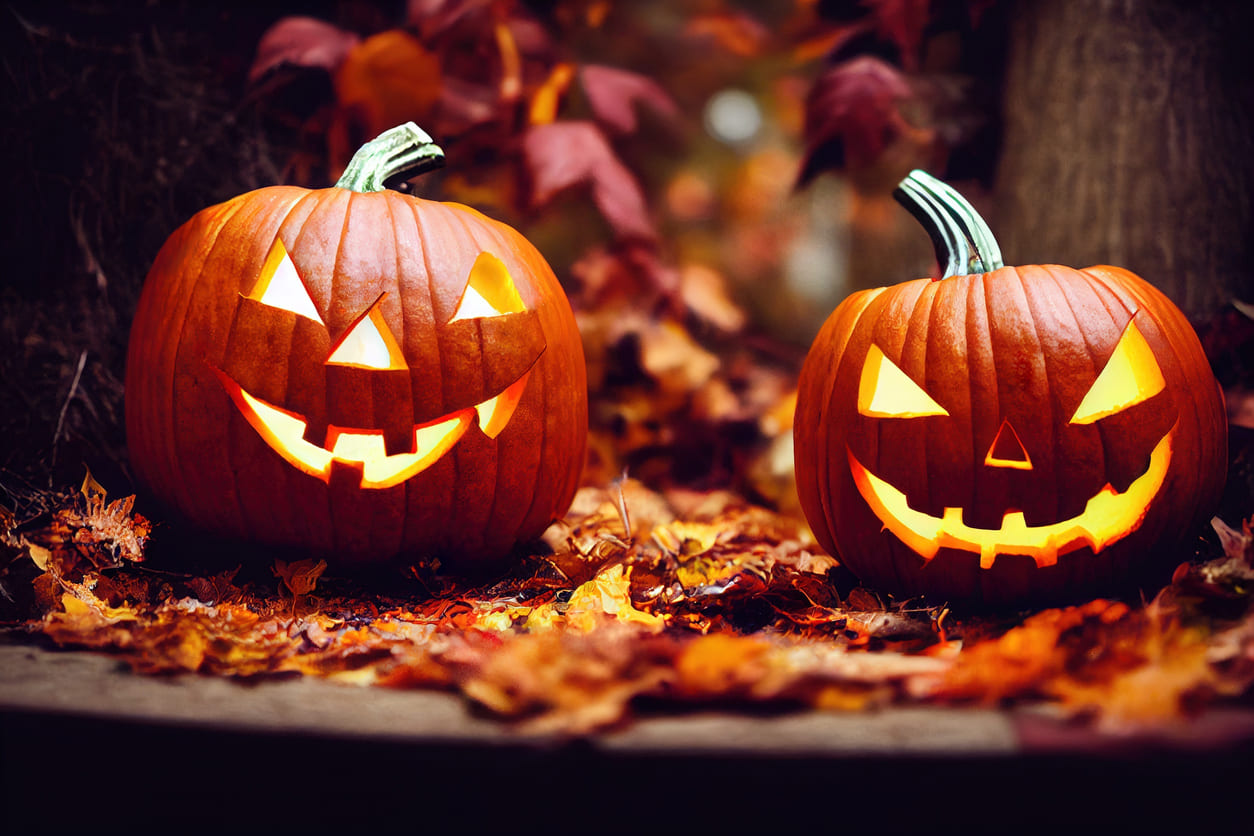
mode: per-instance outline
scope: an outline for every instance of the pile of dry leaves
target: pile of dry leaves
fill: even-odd
[[[898,704],[1045,704],[1111,731],[1160,728],[1219,700],[1247,696],[1254,681],[1254,537],[1248,521],[1238,533],[1217,522],[1225,554],[1203,564],[1182,564],[1170,586],[1140,606],[1099,599],[1080,606],[1002,617],[958,617],[946,609],[887,603],[853,583],[834,560],[819,553],[803,523],[725,493],[654,492],[629,479],[603,489],[584,488],[567,518],[546,533],[547,547],[523,558],[508,575],[471,589],[443,576],[435,566],[415,566],[372,588],[329,574],[321,561],[274,562],[268,575],[246,565],[211,574],[178,574],[142,564],[151,524],[132,509],[133,498],[112,500],[90,478],[79,491],[43,496],[42,504],[0,517],[7,566],[1,580],[9,631],[42,637],[62,647],[108,651],[142,674],[196,673],[245,678],[300,674],[361,685],[452,690],[495,715],[540,730],[579,734],[628,722],[642,701],[655,710],[680,704],[765,705],[853,711]]]

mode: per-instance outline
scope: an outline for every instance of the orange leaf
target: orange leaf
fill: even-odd
[[[620,621],[641,625],[653,631],[660,631],[665,625],[664,617],[643,612],[635,608],[630,597],[630,575],[621,564],[616,564],[576,589],[570,599],[566,612],[567,624],[583,631],[594,629],[601,620],[600,615],[608,615]]]
[[[575,74],[575,68],[573,64],[563,62],[556,65],[543,83],[537,90],[532,99],[529,112],[529,122],[533,125],[546,125],[555,121],[558,108],[562,98],[566,93]]]
[[[441,92],[441,70],[438,58],[407,32],[397,29],[379,33],[354,46],[348,53],[334,75],[335,92],[340,108],[334,130],[344,135],[333,138],[335,144],[344,143],[343,153],[361,141],[407,121],[426,124]]]

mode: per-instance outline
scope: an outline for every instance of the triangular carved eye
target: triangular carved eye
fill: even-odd
[[[521,312],[526,309],[506,266],[498,257],[486,252],[481,252],[473,265],[465,288],[456,310],[450,322],[466,319],[492,317]]]
[[[1134,321],[1130,321],[1106,364],[1082,400],[1070,422],[1074,424],[1089,424],[1149,399],[1165,388],[1165,381],[1152,349],[1136,326]]]
[[[879,347],[873,344],[868,352],[860,380],[858,396],[858,409],[861,414],[873,417],[914,417],[950,414],[887,357]]]
[[[379,370],[407,368],[401,349],[384,320],[380,306],[382,295],[363,316],[351,326],[327,359],[327,364],[346,365]]]
[[[324,325],[309,293],[294,266],[281,240],[276,239],[263,265],[260,278],[248,297],[270,306],[290,311]]]

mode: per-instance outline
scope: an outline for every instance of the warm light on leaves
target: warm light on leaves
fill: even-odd
[[[541,732],[587,733],[624,722],[635,700],[802,704],[823,710],[858,711],[898,704],[1045,704],[1119,733],[1173,722],[1206,701],[1248,693],[1254,674],[1240,661],[1254,613],[1254,534],[1223,527],[1226,554],[1202,565],[1182,565],[1173,584],[1147,605],[1102,600],[997,621],[893,604],[857,587],[840,592],[830,561],[816,574],[811,542],[800,522],[726,496],[665,498],[628,479],[617,490],[587,489],[548,552],[484,587],[468,587],[429,573],[408,595],[395,585],[386,599],[366,592],[346,595],[322,584],[329,567],[321,560],[274,561],[273,574],[242,581],[234,569],[209,578],[164,576],[113,569],[106,575],[80,563],[73,576],[43,574],[51,589],[25,626],[64,647],[106,649],[141,673],[189,671],[231,676],[302,674],[362,685],[454,689],[488,711]],[[623,539],[621,502],[632,504],[633,545]],[[6,517],[3,542],[15,542],[16,518]],[[1207,616],[1207,602],[1222,601],[1228,616]],[[119,515],[118,525],[147,525],[135,514]],[[82,492],[68,492],[61,501],[71,506],[85,498]],[[103,492],[89,491],[92,501],[105,508]]]

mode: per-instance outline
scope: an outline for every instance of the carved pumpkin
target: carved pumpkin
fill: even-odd
[[[203,528],[237,538],[303,549],[358,564],[384,561],[398,554],[444,556],[447,562],[468,564],[500,558],[518,542],[535,538],[569,506],[582,468],[587,424],[586,377],[580,337],[567,299],[546,261],[519,233],[464,206],[420,199],[383,188],[384,180],[442,165],[443,153],[411,122],[364,145],[334,188],[315,190],[278,186],[253,191],[198,213],[168,239],[148,274],[130,336],[126,386],[127,443],[136,477],[156,498]]]
[[[929,229],[945,276],[855,293],[842,302],[823,326],[802,367],[795,419],[795,461],[799,498],[818,541],[866,583],[898,594],[995,606],[1074,600],[1088,594],[1117,592],[1156,579],[1182,556],[1171,548],[1208,516],[1219,499],[1226,473],[1226,424],[1222,396],[1195,333],[1180,310],[1147,282],[1120,267],[1003,266],[996,243],[977,213],[950,188],[917,170],[901,184],[896,196]]]

